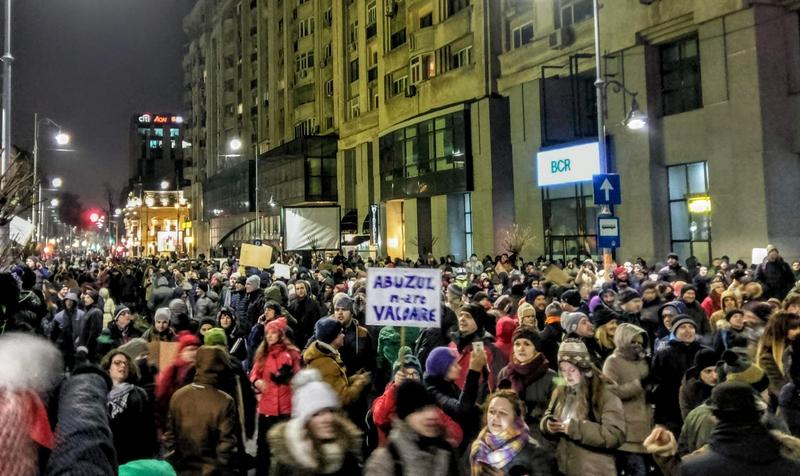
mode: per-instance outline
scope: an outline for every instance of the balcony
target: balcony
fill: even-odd
[[[429,27],[413,32],[410,37],[409,48],[410,53],[433,51],[435,44],[435,27]]]

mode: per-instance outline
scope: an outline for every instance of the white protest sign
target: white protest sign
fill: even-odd
[[[439,327],[441,316],[441,271],[437,269],[387,268],[367,268],[367,302],[366,325],[412,327]]]
[[[33,232],[33,224],[29,221],[15,215],[10,222],[9,227],[9,237],[14,241],[22,245],[27,244],[31,237]]]
[[[274,272],[274,278],[281,278],[290,279],[291,273],[290,266],[285,264],[276,263],[272,265]]]
[[[751,264],[758,265],[762,263],[767,256],[767,248],[753,248],[751,256]]]

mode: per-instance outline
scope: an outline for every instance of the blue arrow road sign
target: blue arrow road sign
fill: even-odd
[[[617,205],[621,204],[621,195],[620,178],[618,174],[599,174],[593,176],[594,205]]]
[[[610,249],[620,247],[620,226],[618,217],[607,215],[599,215],[597,227],[598,238],[597,247]]]

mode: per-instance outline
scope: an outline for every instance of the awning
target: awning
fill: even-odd
[[[340,224],[340,232],[343,233],[354,234],[358,232],[357,221],[357,210],[353,209],[347,212],[341,219]]]

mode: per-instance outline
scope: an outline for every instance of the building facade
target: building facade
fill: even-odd
[[[129,189],[133,188],[135,184],[140,184],[144,189],[155,190],[162,188],[162,182],[166,182],[168,189],[177,190],[183,187],[185,162],[183,154],[184,132],[184,117],[173,113],[140,113],[133,116],[131,120],[130,132],[129,173]]]
[[[591,182],[547,181],[537,172],[537,154],[597,140],[593,0],[288,0],[240,2],[201,0],[184,23],[190,40],[184,63],[190,119],[192,199],[198,250],[209,250],[229,236],[239,241],[280,236],[280,205],[337,202],[343,209],[343,232],[368,238],[358,247],[381,256],[455,255],[457,259],[505,251],[508,232],[515,223],[535,236],[522,250],[523,257],[577,258],[598,255],[596,221]],[[617,256],[658,260],[673,249],[684,259],[694,254],[702,263],[723,254],[749,261],[752,248],[775,244],[788,256],[800,254],[798,194],[800,131],[797,124],[800,83],[799,1],[752,2],[744,0],[623,0],[600,3],[602,77],[636,94],[638,106],[648,115],[648,128],[632,132],[621,123],[633,108],[632,97],[613,86],[605,88],[607,160],[597,167],[621,175],[622,203],[613,210],[620,219],[622,240]],[[240,138],[245,152],[231,153],[226,147],[231,138]],[[261,222],[254,220],[257,200]]]

